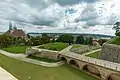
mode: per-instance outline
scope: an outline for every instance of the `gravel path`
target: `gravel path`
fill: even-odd
[[[9,57],[20,60],[34,64],[46,67],[56,67],[61,65],[65,63],[61,61],[54,63],[50,63],[37,60],[26,58],[26,55],[22,54],[17,54],[13,53],[15,54],[7,52],[3,50],[0,50],[0,53]]]
[[[102,49],[96,49],[98,50],[94,50],[86,53],[81,54],[85,56],[93,53],[101,50]]]

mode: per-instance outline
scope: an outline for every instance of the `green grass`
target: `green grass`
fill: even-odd
[[[120,45],[120,37],[117,37],[112,39],[107,43],[114,44]]]
[[[81,45],[74,45],[73,44],[72,49],[75,48],[79,48],[83,46]]]
[[[97,51],[97,52],[92,53],[86,56],[88,56],[93,58],[97,58],[97,60],[100,56],[101,51]]]
[[[2,67],[12,74],[17,78],[20,80],[99,80],[95,78],[91,76],[90,76],[87,74],[71,67],[67,65],[65,65],[53,68],[49,68],[36,65],[28,63],[18,60],[9,58],[0,54],[0,66]],[[30,77],[31,77],[31,79],[27,79]]]
[[[38,60],[46,62],[54,63],[58,61],[56,61],[51,59],[39,57],[33,56],[28,56],[27,58]]]
[[[8,52],[15,53],[25,53],[25,51],[28,46],[9,46],[11,47],[3,48],[2,49]]]
[[[60,42],[56,42],[54,43],[42,44],[44,45],[39,46],[39,48],[51,50],[59,51],[69,46],[67,45],[69,44]]]

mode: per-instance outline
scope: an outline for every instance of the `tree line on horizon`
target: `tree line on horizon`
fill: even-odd
[[[88,45],[92,45],[93,38],[91,36],[87,37],[86,37],[82,35],[77,36],[76,38],[69,34],[65,34],[61,35],[56,39],[55,37],[51,37],[49,36],[45,33],[43,34],[41,35],[43,36],[37,36],[35,37],[28,35],[29,39],[27,40],[23,39],[25,38],[19,37],[15,37],[8,35],[5,34],[1,35],[0,36],[0,47],[7,47],[13,45],[19,46],[17,45],[21,46],[19,45],[32,46],[36,46],[49,43],[60,42],[69,43],[69,45],[74,44],[79,44]],[[101,45],[108,40],[102,39],[101,39],[98,41],[100,45]]]

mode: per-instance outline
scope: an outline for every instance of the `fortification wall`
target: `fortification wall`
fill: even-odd
[[[120,46],[119,45],[109,44],[108,45],[107,43],[103,45],[100,58],[101,59],[113,62],[120,63]]]
[[[56,52],[43,51],[39,52],[41,53],[34,54],[35,56],[40,57],[49,58],[50,59],[57,60],[58,53]]]

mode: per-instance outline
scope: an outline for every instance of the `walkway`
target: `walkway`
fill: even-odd
[[[17,79],[5,70],[4,69],[0,67],[0,80],[19,80]]]
[[[68,47],[63,50],[59,52],[59,54],[70,57],[76,59],[87,62],[93,64],[104,67],[110,69],[117,71],[120,71],[120,64],[112,62],[99,59],[97,59],[89,57],[82,55],[72,52],[69,51],[69,49],[73,46],[70,46]]]
[[[102,49],[99,49],[95,50],[82,54],[83,55],[85,56],[93,53],[101,50]]]
[[[65,63],[61,61],[54,63],[50,63],[37,60],[26,58],[27,56],[23,54],[16,54],[7,52],[3,50],[0,50],[0,53],[9,57],[20,60],[34,64],[46,67],[56,67],[61,65]]]

